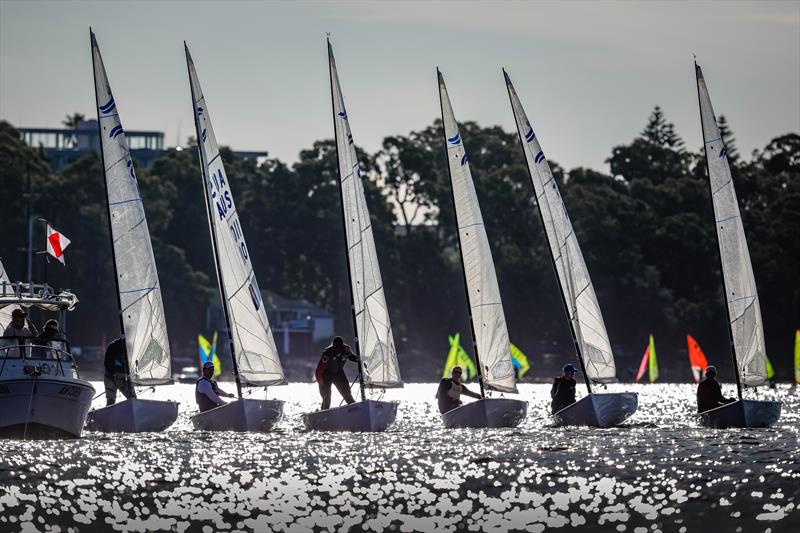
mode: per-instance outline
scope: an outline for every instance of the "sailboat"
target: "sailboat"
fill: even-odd
[[[442,415],[444,426],[450,428],[517,427],[527,415],[527,402],[515,399],[486,397],[486,389],[512,393],[517,392],[508,332],[494,265],[463,141],[452,108],[442,73],[437,69],[438,84],[444,136],[458,236],[459,249],[470,320],[474,354],[482,398],[474,402],[464,404]]]
[[[620,424],[634,413],[638,406],[637,394],[628,392],[596,393],[592,391],[592,383],[612,383],[617,381],[614,358],[597,298],[576,237],[555,180],[536,136],[507,73],[503,71],[519,137],[533,185],[536,201],[547,241],[578,359],[589,395],[553,414],[557,423],[567,425],[585,425],[607,427]]]
[[[279,400],[244,398],[243,387],[266,387],[286,383],[280,360],[243,233],[229,178],[226,173],[210,119],[209,112],[188,47],[184,42],[188,70],[205,202],[218,283],[226,325],[238,398],[231,402],[200,413],[192,417],[194,429],[216,431],[269,431],[283,414],[283,402]]]
[[[160,431],[168,427],[177,419],[178,403],[174,401],[136,398],[135,386],[161,385],[171,383],[171,357],[160,286],[147,223],[132,160],[116,103],[112,93],[95,35],[90,28],[90,38],[99,131],[113,264],[120,324],[120,336],[124,341],[127,357],[126,374],[131,383],[132,397],[108,406],[90,411],[86,428],[95,431],[118,432],[139,432]]]
[[[452,371],[455,366],[460,366],[463,372],[461,381],[466,383],[475,377],[478,373],[477,369],[475,365],[460,343],[460,333],[456,333],[448,337],[450,347],[444,368],[442,374],[442,378],[450,378]]]
[[[351,404],[304,414],[303,421],[308,429],[324,431],[349,431],[372,432],[383,431],[393,423],[396,417],[397,403],[377,400],[367,398],[366,388],[397,388],[402,386],[397,356],[364,189],[348,117],[345,107],[332,47],[329,39],[327,43],[334,129],[337,152],[342,219],[347,247],[347,261],[353,325],[355,334],[355,354],[358,360],[360,400]]]
[[[795,336],[794,359],[794,385],[800,385],[800,329],[797,329]]]
[[[691,335],[687,335],[688,354],[693,378],[695,383],[698,383],[702,380],[705,369],[709,366],[707,360],[699,344]]]
[[[731,355],[735,372],[738,400],[698,414],[702,425],[720,428],[733,427],[769,427],[779,419],[782,404],[777,401],[760,401],[742,398],[742,387],[757,387],[767,383],[766,353],[760,305],[750,257],[726,151],[715,117],[707,87],[700,67],[695,61],[695,68],[701,126],[704,141],[710,192],[712,202],[731,344]]]
[[[647,370],[648,373],[649,382],[654,383],[658,378],[659,374],[653,335],[650,335],[649,342],[642,359],[635,379],[638,383]]]

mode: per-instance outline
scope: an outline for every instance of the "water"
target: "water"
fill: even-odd
[[[549,385],[521,385],[521,397],[529,401],[529,416],[520,428],[509,430],[443,430],[434,402],[435,385],[412,384],[385,396],[401,401],[396,424],[383,434],[326,434],[304,431],[299,415],[319,404],[316,385],[294,384],[269,391],[287,402],[284,418],[270,434],[218,434],[193,432],[189,418],[194,409],[192,385],[161,387],[154,397],[180,397],[183,403],[178,421],[168,432],[140,435],[85,434],[82,440],[41,442],[0,441],[0,531],[139,530],[212,531],[338,531],[342,529],[416,531],[540,531],[555,528],[627,532],[696,531],[712,523],[717,531],[800,531],[800,461],[797,452],[800,393],[786,388],[760,393],[783,400],[783,414],[775,428],[754,430],[710,430],[698,427],[692,418],[694,386],[686,385],[625,386],[640,393],[640,409],[625,428],[603,429],[553,427],[547,417]]]

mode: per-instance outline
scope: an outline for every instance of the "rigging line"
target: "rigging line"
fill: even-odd
[[[142,202],[141,198],[131,198],[133,199],[122,200],[114,202],[109,202],[109,206],[113,207],[118,205],[130,203],[135,202]]]

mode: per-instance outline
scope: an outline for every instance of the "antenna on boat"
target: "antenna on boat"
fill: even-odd
[[[731,327],[731,321],[730,310],[727,303],[728,293],[723,267],[722,250],[718,232],[716,227],[714,233],[717,245],[720,273],[722,280],[725,298],[724,305],[728,327],[727,329],[737,389],[738,398],[742,401],[742,390],[736,353],[736,349],[733,339],[733,335]],[[709,189],[709,198],[711,202],[711,212],[716,224],[716,214],[713,197],[714,193],[711,183],[711,174],[706,147],[705,136],[705,130],[703,118],[703,111],[700,94],[700,87],[698,74],[701,70],[694,57],[694,61],[699,111],[701,126],[701,138],[703,139],[706,165]],[[724,141],[720,138],[720,142],[724,145]]]
[[[352,321],[353,323],[355,353],[359,370],[358,371],[358,378],[360,389],[360,393],[362,401],[366,400],[365,388],[363,374],[363,365],[360,351],[359,334],[356,315],[352,276],[352,267],[350,263],[350,257],[349,250],[347,250],[346,257]],[[332,64],[333,56],[332,47],[330,41],[330,32],[326,32],[327,39],[329,66],[329,74],[331,90],[331,105],[334,129],[335,143],[338,147],[338,134],[336,124],[336,114],[334,96],[333,63]],[[342,180],[339,153],[338,148],[336,151],[337,169],[339,180],[338,188],[340,193],[340,202],[342,226],[346,242],[347,238],[347,227],[345,210],[344,205],[344,196],[341,184]],[[353,175],[353,180],[357,177]]]
[[[456,224],[456,231],[460,261],[469,318],[471,335],[476,364],[481,396],[485,398],[485,389],[483,379],[482,366],[480,359],[477,343],[472,310],[465,266],[459,226],[455,195],[450,167],[449,158],[447,154],[447,135],[444,122],[444,112],[441,87],[439,90],[440,102],[440,110],[442,118],[442,124],[444,147],[447,163],[448,175],[450,179],[450,189],[453,205]],[[437,83],[444,83],[442,75],[437,65],[436,69],[437,75]]]

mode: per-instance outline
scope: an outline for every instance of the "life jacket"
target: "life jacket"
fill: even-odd
[[[210,398],[205,394],[199,391],[199,383],[204,380],[209,382],[215,394],[219,395],[219,390],[217,382],[204,376],[197,380],[195,391],[195,399],[200,411],[203,412],[217,407],[218,405]]]

